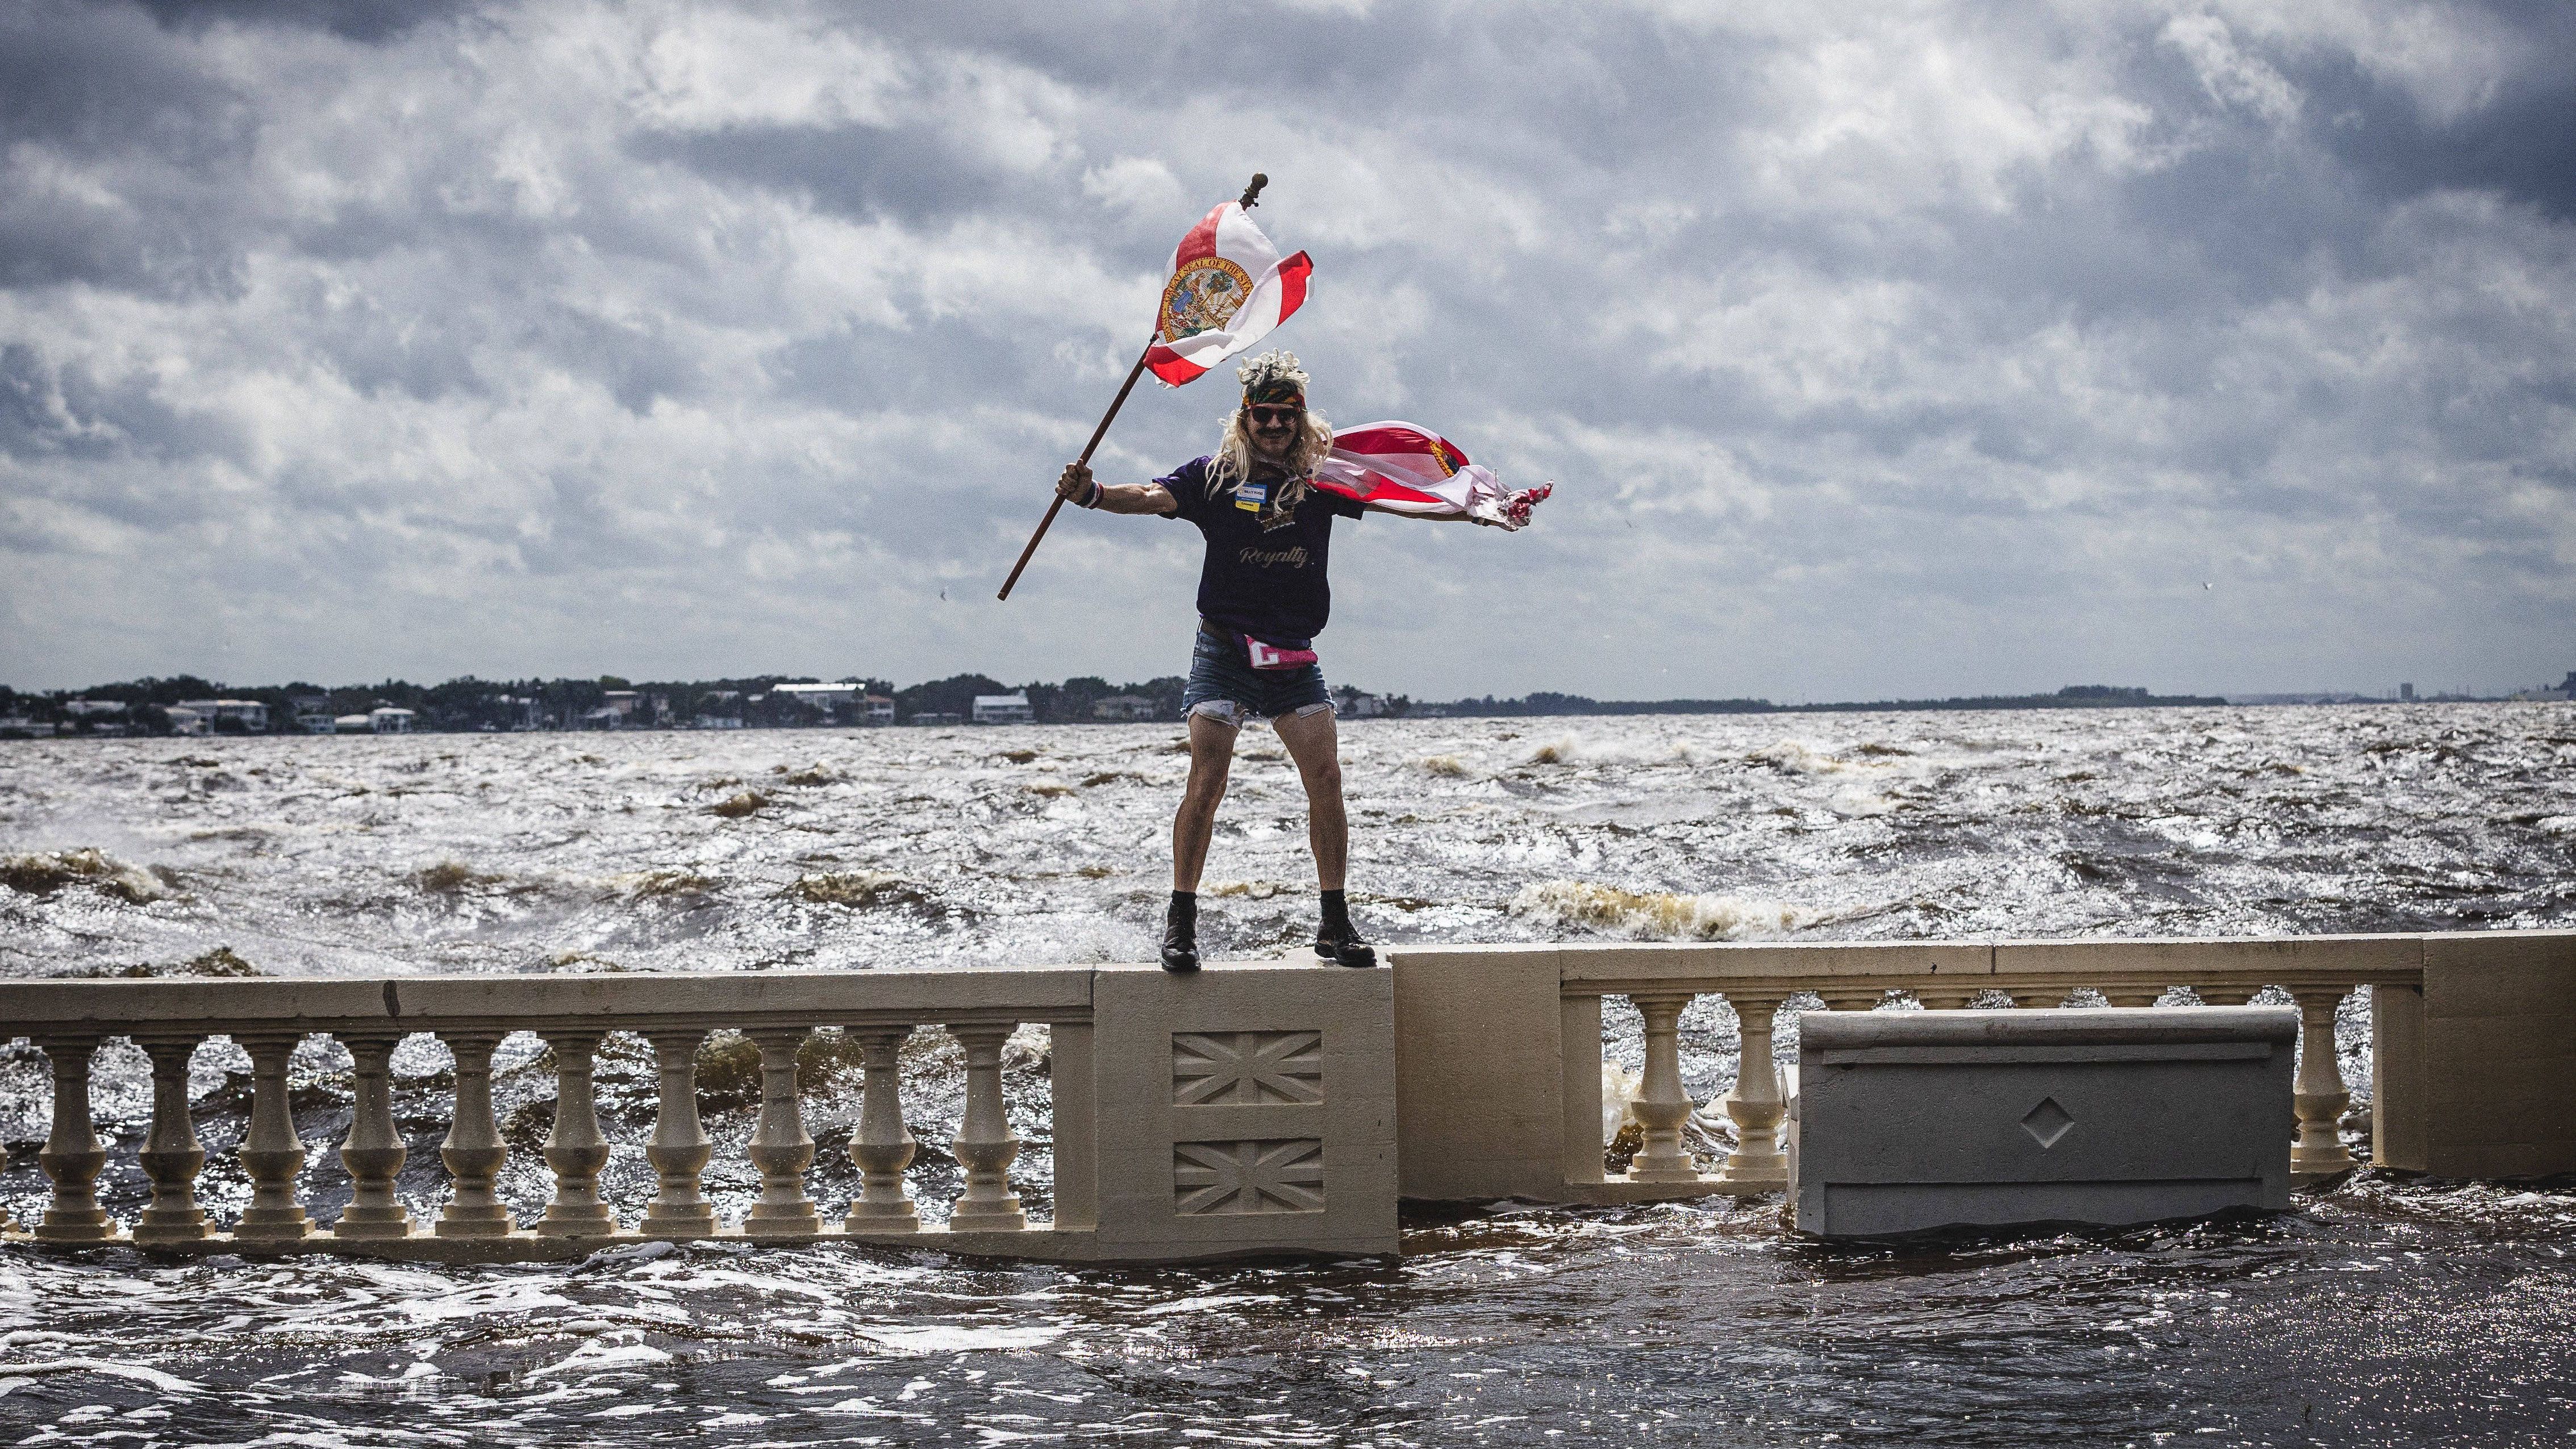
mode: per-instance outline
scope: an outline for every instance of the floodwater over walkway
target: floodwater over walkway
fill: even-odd
[[[2576,1430],[2576,1191],[2401,1182],[2369,1173],[2273,1222],[1890,1251],[1823,1250],[1782,1236],[1775,1201],[1413,1219],[1403,1262],[1134,1271],[971,1265],[899,1249],[631,1252],[578,1269],[390,1267],[333,1259],[162,1265],[128,1251],[0,1253],[0,1432],[33,1443],[958,1443],[1212,1440],[1245,1443],[2422,1443],[2560,1440]],[[1139,959],[1162,901],[1163,833],[1184,763],[1167,725],[1088,728],[567,737],[67,742],[0,745],[0,972],[10,976],[813,969]],[[1364,915],[1386,940],[1873,938],[2424,930],[2576,925],[2576,712],[2565,706],[2423,707],[1353,723],[1347,747]],[[1294,775],[1255,731],[1210,869],[1209,944],[1232,955],[1292,951],[1313,910]],[[328,1149],[349,1124],[348,1056],[320,1038],[298,1055],[294,1100],[316,1215],[327,1221],[349,1189]],[[218,1218],[239,1207],[247,1061],[221,1042],[198,1053],[193,1088]],[[39,1054],[0,1052],[0,1202],[31,1217],[49,1087]],[[123,1217],[143,1201],[130,1155],[150,1108],[143,1054],[117,1042],[98,1054],[98,1124],[117,1152],[102,1196]],[[632,1220],[651,1184],[634,1146],[651,1123],[647,1057],[613,1041],[601,1067],[602,1114],[621,1149],[605,1185]],[[408,1194],[434,1201],[438,1126],[401,1103],[442,1097],[445,1050],[422,1037],[393,1061]],[[503,1048],[496,1091],[506,1136],[533,1148],[552,1083],[525,1037]],[[1734,1078],[1732,1038],[1713,1011],[1684,1020],[1685,1085],[1702,1100]],[[818,1197],[848,1190],[849,1091],[811,1099]],[[713,1198],[739,1206],[749,1098],[711,1111]],[[909,1106],[924,1144],[946,1141],[958,1110],[954,1071],[934,1061]],[[1049,1143],[1033,1117],[1016,1177],[1039,1211]],[[543,1197],[543,1170],[524,1150],[501,1185],[523,1214]],[[2344,1075],[2367,1093],[2366,1011],[2343,1018]],[[955,1160],[926,1149],[913,1174],[926,1207],[945,1200]],[[1039,1031],[1005,1068],[1041,1083]]]
[[[1403,1262],[1121,1272],[1026,1266],[980,1268],[897,1250],[683,1251],[574,1268],[390,1268],[334,1259],[155,1267],[130,1252],[0,1258],[0,1320],[17,1326],[0,1358],[0,1418],[18,1442],[61,1444],[946,1444],[1206,1441],[1249,1445],[1671,1443],[2369,1445],[2558,1441],[2576,1427],[2576,1192],[2408,1185],[2367,1178],[2275,1222],[1864,1251],[1793,1245],[1778,1234],[1776,1206],[1680,1205],[1621,1211],[1523,1211],[1411,1226]]]

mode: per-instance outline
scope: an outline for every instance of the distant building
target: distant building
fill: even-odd
[[[1032,723],[1033,713],[1024,691],[1005,695],[975,695],[972,706],[972,721],[977,724]]]
[[[819,712],[827,712],[856,703],[864,687],[852,682],[841,683],[781,684],[773,687],[773,693],[791,699]]]
[[[957,725],[963,722],[963,717],[953,712],[924,711],[912,713],[907,722],[913,725],[928,726]]]
[[[32,739],[55,732],[52,728],[41,724],[26,715],[0,716],[0,739]]]
[[[176,735],[201,736],[209,733],[210,717],[187,705],[179,705],[165,709],[165,717],[172,733]]]
[[[299,732],[310,734],[333,734],[337,732],[337,719],[326,711],[322,712],[304,712],[296,714],[294,722]]]
[[[365,713],[353,713],[336,717],[332,732],[339,734],[362,734],[374,732],[372,717]]]
[[[1133,695],[1115,695],[1093,701],[1091,712],[1094,719],[1113,720],[1153,720],[1158,712],[1157,702],[1151,698]]]
[[[862,707],[860,722],[869,726],[889,726],[895,723],[896,709],[895,702],[891,697],[867,693],[860,701]]]
[[[1349,686],[1345,686],[1335,691],[1334,697],[1337,711],[1342,717],[1355,719],[1379,717],[1386,712],[1383,697],[1368,693]]]
[[[744,727],[744,720],[738,715],[719,715],[707,713],[700,713],[695,718],[692,725],[694,729],[709,730],[740,729]]]
[[[604,703],[580,714],[577,718],[578,727],[585,729],[604,730],[616,730],[624,725],[629,711],[613,703]]]
[[[365,717],[372,732],[379,734],[407,734],[413,732],[416,715],[411,709],[387,706],[374,709]]]
[[[2413,702],[2416,698],[2416,686],[2410,682],[2400,683],[2399,690],[2399,697],[2402,702]]]
[[[309,715],[329,715],[331,707],[330,696],[319,694],[300,694],[289,697],[290,713],[299,717]]]
[[[633,716],[642,705],[643,697],[637,690],[610,690],[603,692],[600,709],[614,711],[621,720]]]
[[[179,707],[194,712],[211,727],[219,728],[228,721],[247,733],[265,733],[268,728],[268,706],[263,702],[228,699],[180,700]]]
[[[62,702],[60,707],[63,713],[75,718],[87,718],[99,716],[120,716],[126,713],[128,707],[124,702],[104,700],[75,699]]]

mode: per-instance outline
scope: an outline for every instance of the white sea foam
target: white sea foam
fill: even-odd
[[[564,1359],[529,1372],[525,1377],[533,1379],[562,1375],[586,1375],[621,1370],[636,1370],[671,1362],[673,1354],[641,1342],[613,1342],[602,1339],[593,1339],[583,1343]]]
[[[202,1385],[148,1366],[88,1357],[69,1357],[28,1362],[0,1363],[0,1397],[40,1379],[71,1375],[93,1374],[140,1383],[165,1393],[191,1395],[207,1392]]]
[[[918,1326],[874,1326],[859,1330],[859,1336],[901,1354],[921,1356],[971,1352],[1021,1350],[1042,1347],[1064,1338],[1065,1329],[1050,1325],[1032,1325],[989,1327],[964,1327],[952,1325],[926,1325]]]

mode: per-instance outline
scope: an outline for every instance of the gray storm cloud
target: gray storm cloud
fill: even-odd
[[[2199,690],[2534,682],[2576,659],[2576,25],[2562,6],[2296,4],[897,7],[30,4],[0,17],[0,678],[24,688],[184,670],[235,680],[545,673],[1167,674],[1183,666],[1197,540],[1181,525],[1077,515],[1061,524],[1009,605],[990,594],[1145,333],[1166,252],[1197,213],[1267,170],[1266,227],[1317,259],[1315,299],[1281,330],[1337,422],[1399,416],[1440,429],[1513,482],[1558,482],[1537,528],[1515,536],[1370,519],[1338,548],[1332,674],[1419,695],[1521,691],[1812,698],[2034,689],[2093,679]],[[1133,402],[1102,455],[1112,476],[1145,477],[1207,449],[1229,398],[1221,378]]]

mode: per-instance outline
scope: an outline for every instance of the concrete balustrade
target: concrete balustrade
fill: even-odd
[[[610,1158],[611,1148],[597,1121],[594,1087],[595,1053],[605,1033],[577,1030],[539,1033],[556,1060],[556,1093],[552,1125],[541,1152],[554,1177],[555,1189],[534,1229],[540,1235],[565,1238],[603,1237],[614,1233],[618,1226],[613,1210],[599,1194],[599,1179]]]
[[[2351,1096],[2336,1049],[2335,1012],[2356,988],[2369,990],[2373,1025],[2373,1163],[2452,1176],[2533,1177],[2576,1171],[2576,931],[2514,932],[2199,940],[1432,947],[1394,951],[1403,1196],[1422,1200],[1618,1202],[1781,1190],[1788,1171],[1779,1136],[1786,1105],[1772,1051],[1776,1016],[1803,995],[1836,1012],[1867,1011],[1908,995],[1927,1010],[1957,1010],[1981,1002],[2052,1008],[2081,992],[2116,1006],[2188,1011],[2178,992],[2209,1005],[2242,1006],[2269,986],[2288,992],[2300,1014],[2292,1176],[2303,1187],[2329,1182],[2357,1166],[2339,1133]],[[1701,1106],[1683,1091],[1678,1021],[1701,997],[1721,998],[1737,1016],[1738,1077],[1714,1103],[1736,1127],[1736,1148],[1712,1164],[1690,1158],[1680,1129]],[[1603,1156],[1603,998],[1626,997],[1640,1016],[1643,1070],[1632,1112],[1644,1141],[1625,1175],[1610,1175]]]
[[[32,1232],[0,1215],[0,1233],[67,1245],[126,1240],[163,1252],[336,1252],[451,1262],[582,1256],[612,1242],[722,1237],[772,1243],[881,1238],[980,1254],[1073,1261],[1171,1261],[1261,1252],[1388,1253],[1396,1247],[1392,1008],[1387,974],[1249,963],[1177,979],[1152,967],[810,975],[329,980],[0,982],[0,1040],[23,1036],[47,1054],[54,1082],[51,1130],[39,1158],[53,1192]],[[903,1114],[902,1044],[925,1026],[951,1036],[964,1056],[963,1109],[952,1147],[965,1181],[945,1224],[926,1224],[904,1178],[918,1146]],[[715,1153],[699,1113],[696,1052],[715,1030],[741,1031],[758,1051],[761,1103],[745,1154],[760,1187],[737,1221],[723,1222],[701,1183]],[[212,1223],[194,1194],[207,1157],[192,1124],[187,1075],[196,1049],[227,1036],[252,1058],[252,1109],[238,1156],[253,1192],[228,1229]],[[524,1030],[544,1041],[554,1077],[552,1120],[541,1151],[553,1188],[540,1216],[522,1229],[496,1189],[511,1152],[494,1117],[492,1059],[506,1037]],[[138,1159],[152,1196],[129,1230],[100,1206],[96,1184],[111,1157],[91,1121],[90,1076],[94,1052],[111,1037],[130,1038],[152,1061],[153,1117]],[[632,1228],[600,1188],[619,1148],[602,1129],[593,1076],[604,1041],[628,1031],[650,1043],[659,1095],[645,1158],[657,1187]],[[815,1032],[839,1029],[859,1048],[862,1110],[847,1147],[861,1184],[844,1212],[810,1195],[816,1143],[804,1124],[798,1053]],[[296,1130],[291,1075],[298,1046],[322,1037],[349,1052],[350,1126],[336,1153],[350,1180],[351,1200],[326,1230],[310,1220],[302,1179],[309,1147]],[[393,1054],[417,1033],[443,1041],[454,1058],[453,1112],[437,1157],[449,1176],[444,1202],[417,1217],[398,1189],[411,1153],[393,1114]],[[1013,1177],[1021,1146],[1010,1125],[1003,1048],[1023,1021],[1049,1027],[1055,1218],[1032,1221]],[[1211,1079],[1241,1086],[1228,1107],[1191,1105]],[[1095,1021],[1096,997],[1121,1003],[1113,1017]]]
[[[38,1156],[53,1191],[36,1222],[0,1220],[0,1233],[70,1246],[128,1239],[156,1251],[340,1252],[464,1262],[578,1256],[613,1242],[721,1237],[776,1243],[882,1239],[1006,1257],[1151,1262],[1281,1251],[1391,1253],[1397,1199],[1617,1202],[1780,1191],[1789,1176],[1774,1035],[1806,999],[1843,1014],[1912,1001],[1931,1009],[2091,1001],[2168,1011],[2241,1004],[2275,986],[2298,1005],[2293,1179],[2314,1186],[2352,1169],[2334,1017],[2355,988],[2370,991],[2372,1163],[2447,1176],[2509,1178],[2576,1172],[2576,931],[2254,940],[1532,946],[1400,948],[1381,973],[1284,964],[1217,964],[1195,978],[1132,966],[953,972],[318,980],[0,982],[0,1037],[29,1039],[47,1055],[54,1084],[50,1131]],[[327,1037],[348,1050],[350,1203],[326,1229],[309,1218],[290,1073],[299,1044]],[[215,1223],[195,1195],[207,1159],[191,1118],[187,1072],[195,1050],[222,1036],[252,1059],[252,1110],[237,1156],[253,1190],[230,1224]],[[963,1179],[945,1222],[927,1221],[905,1177],[918,1149],[904,1109],[904,1043],[924,1030],[945,1034],[963,1058],[961,1113],[950,1145]],[[760,1105],[745,1153],[759,1190],[729,1222],[703,1186],[716,1151],[700,1115],[696,1053],[711,1031],[742,1032],[759,1055]],[[542,1156],[552,1184],[541,1212],[523,1226],[496,1190],[512,1154],[495,1121],[492,1061],[505,1037],[525,1030],[545,1042],[556,1089]],[[151,1058],[153,1114],[137,1158],[151,1195],[130,1226],[100,1207],[98,1182],[110,1159],[89,1112],[91,1064],[101,1044],[121,1036]],[[643,1156],[656,1185],[631,1226],[600,1186],[621,1148],[602,1130],[592,1079],[603,1041],[630,1032],[649,1042],[659,1097]],[[443,1041],[455,1061],[443,1201],[403,1201],[400,1178],[412,1154],[393,1117],[393,1054],[420,1033]],[[861,1061],[859,1117],[844,1146],[858,1183],[847,1203],[818,1202],[797,1057],[817,1032],[841,1032]],[[1003,1066],[1004,1046],[1020,1023],[1044,1024],[1051,1039],[1044,1113],[1052,1141],[1052,1219],[1031,1219]],[[1607,1172],[1602,1141],[1604,1000],[1634,1005],[1644,1069],[1633,1110],[1644,1140],[1625,1174]],[[1706,997],[1730,1009],[1741,1054],[1734,1081],[1709,1104],[1693,1098],[1684,1068],[1684,1023]],[[1714,1109],[1734,1126],[1735,1147],[1712,1161],[1693,1155],[1693,1127]]]
[[[500,1137],[491,1095],[491,1062],[503,1036],[497,1031],[444,1032],[441,1037],[453,1057],[454,1107],[450,1128],[439,1154],[454,1183],[449,1201],[438,1214],[432,1231],[441,1238],[506,1238],[515,1228],[514,1216],[495,1194],[497,1175],[507,1161],[508,1149]]]
[[[919,1224],[917,1208],[902,1177],[918,1147],[903,1117],[900,1099],[900,1048],[911,1033],[911,1028],[854,1028],[850,1034],[860,1043],[863,1064],[862,1111],[847,1150],[862,1176],[861,1192],[848,1209],[844,1230],[850,1233],[917,1231]]]
[[[201,1038],[185,1034],[176,1036],[144,1036],[136,1041],[152,1062],[153,1110],[146,1146],[138,1154],[138,1162],[152,1184],[152,1199],[133,1227],[132,1236],[137,1243],[187,1242],[206,1236],[208,1216],[196,1203],[194,1186],[208,1159],[194,1127],[189,1094],[189,1067]]]
[[[695,1237],[714,1232],[715,1208],[702,1194],[701,1176],[713,1157],[713,1146],[704,1131],[698,1111],[695,1072],[696,1053],[707,1034],[698,1028],[654,1032],[648,1039],[655,1054],[658,1092],[656,1120],[652,1139],[645,1154],[659,1182],[639,1229],[646,1236]]]
[[[54,1093],[50,1132],[38,1158],[53,1186],[52,1200],[38,1223],[37,1236],[45,1240],[70,1242],[105,1240],[121,1236],[118,1227],[98,1203],[95,1184],[109,1159],[92,1122],[89,1094],[91,1059],[100,1039],[93,1035],[55,1035],[35,1039],[51,1064]]]

